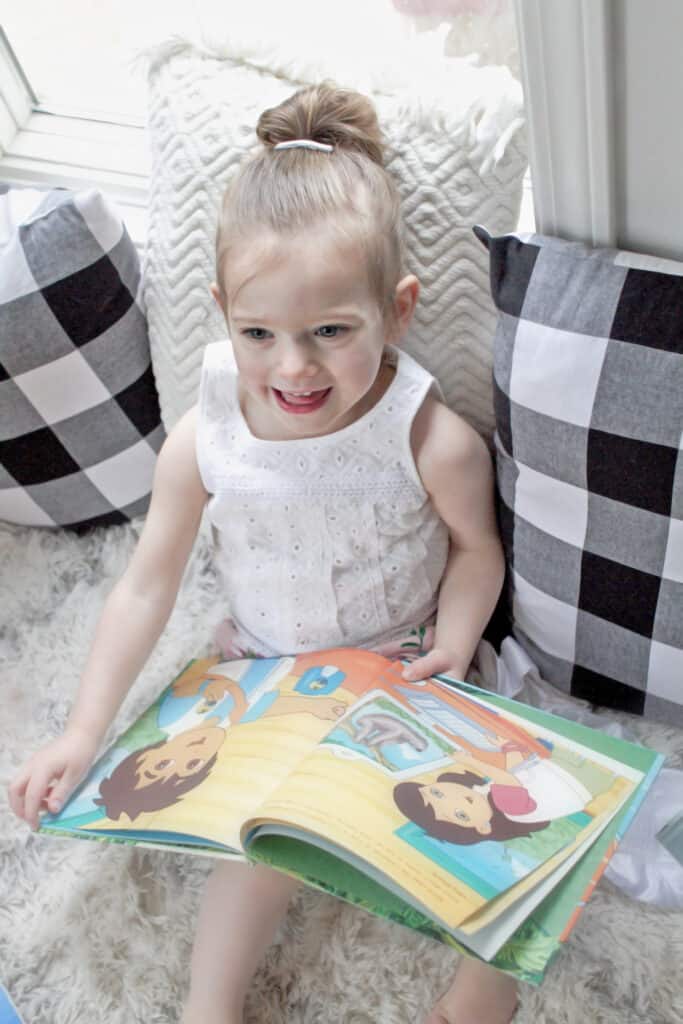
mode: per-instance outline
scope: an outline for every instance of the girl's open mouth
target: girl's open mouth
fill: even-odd
[[[306,392],[288,392],[273,388],[273,392],[280,407],[289,413],[300,414],[313,412],[321,408],[331,392],[331,388]]]

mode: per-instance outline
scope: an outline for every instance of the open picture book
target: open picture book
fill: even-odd
[[[102,757],[59,814],[43,816],[40,831],[263,862],[361,907],[429,935],[536,985],[567,935],[661,765],[658,753],[444,676],[412,684],[402,678],[403,664],[364,650],[341,648],[289,657],[221,662],[215,659],[194,660]]]

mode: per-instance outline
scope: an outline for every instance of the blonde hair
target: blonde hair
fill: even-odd
[[[233,245],[253,234],[254,228],[264,227],[279,235],[298,232],[320,223],[337,230],[342,237],[361,244],[366,257],[370,287],[385,318],[392,318],[394,290],[403,273],[403,230],[398,189],[384,166],[383,138],[373,103],[363,95],[326,82],[299,90],[276,107],[263,111],[255,129],[263,148],[244,162],[224,195],[216,242],[217,285],[226,303],[225,269]],[[275,150],[277,143],[305,139],[333,146],[331,153],[301,148]]]

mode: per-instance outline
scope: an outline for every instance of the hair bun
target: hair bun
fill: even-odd
[[[383,140],[374,106],[368,97],[354,91],[342,89],[329,82],[301,89],[275,107],[265,110],[260,116],[256,130],[257,136],[266,147],[273,147],[279,143],[300,139],[306,139],[361,153],[380,165],[384,165]]]

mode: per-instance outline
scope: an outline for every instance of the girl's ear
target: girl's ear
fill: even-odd
[[[407,330],[412,319],[419,296],[420,290],[419,281],[415,275],[409,274],[402,278],[396,286],[393,307],[393,321],[391,327],[391,341],[398,342]]]
[[[210,286],[210,291],[212,296],[221,310],[224,316],[226,315],[226,310],[224,301],[220,291],[216,282],[213,282]]]
[[[490,823],[486,822],[476,826],[475,830],[482,835],[489,835],[492,831]]]

